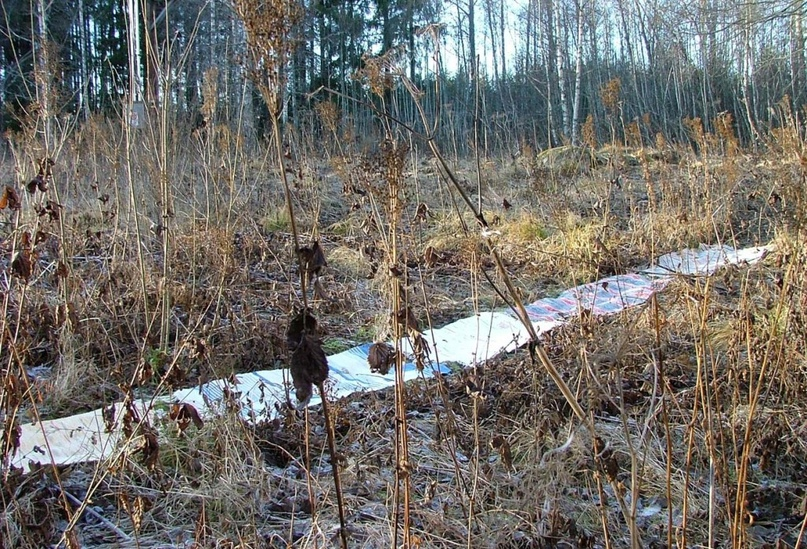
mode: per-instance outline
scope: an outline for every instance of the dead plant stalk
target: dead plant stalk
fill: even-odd
[[[308,304],[306,283],[308,274],[303,258],[292,195],[285,165],[280,116],[284,101],[283,92],[287,78],[286,70],[294,45],[293,36],[301,15],[299,5],[287,0],[272,0],[268,2],[259,2],[255,0],[236,0],[236,9],[245,26],[251,79],[259,89],[268,108],[272,126],[276,159],[285,198],[294,248],[293,252],[298,268],[301,289],[302,311],[302,332],[306,331]],[[348,547],[344,504],[340,480],[339,463],[327,399],[323,384],[319,382],[317,387],[321,395],[337,501],[337,508],[340,526],[339,537],[343,549]],[[296,293],[290,281],[292,296]],[[309,428],[306,424],[306,439],[309,435]],[[306,473],[310,484],[310,468]],[[312,515],[315,507],[312,496]]]

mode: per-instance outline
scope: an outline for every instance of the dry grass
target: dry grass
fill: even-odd
[[[546,336],[545,349],[589,416],[594,433],[575,419],[565,398],[525,350],[488,361],[472,371],[407,385],[412,547],[629,547],[632,537],[619,501],[627,505],[643,546],[794,546],[804,523],[807,365],[805,359],[804,167],[795,141],[775,135],[768,157],[732,154],[697,157],[687,150],[602,150],[586,170],[485,161],[482,205],[494,242],[523,300],[533,300],[572,285],[635,269],[662,253],[707,242],[742,246],[774,240],[778,248],[756,267],[732,267],[707,278],[680,277],[653,302],[610,318],[583,318]],[[134,394],[149,396],[246,371],[285,365],[284,325],[299,299],[298,272],[277,170],[235,130],[213,126],[189,139],[180,126],[170,135],[174,217],[162,222],[160,192],[148,184],[158,171],[137,134],[130,183],[118,128],[95,119],[62,144],[48,193],[26,194],[23,183],[35,174],[42,149],[30,135],[15,136],[3,172],[23,175],[13,185],[23,198],[20,211],[1,211],[4,328],[0,350],[3,379],[2,416],[9,434],[12,420],[27,421],[94,409]],[[159,457],[136,454],[114,462],[41,470],[24,478],[4,469],[0,539],[12,547],[31,548],[57,543],[70,523],[81,546],[312,547],[334,545],[338,526],[330,459],[320,408],[303,415],[283,408],[276,419],[253,427],[232,412],[181,432],[168,417],[156,423]],[[398,210],[388,210],[389,158],[382,153],[342,149],[339,157],[308,158],[295,151],[288,163],[300,240],[322,242],[329,263],[312,303],[327,342],[338,345],[367,342],[390,333],[391,288],[399,280],[420,322],[436,325],[504,304],[480,273],[502,283],[471,215],[456,210],[449,190],[426,161],[415,169],[407,153]],[[334,401],[333,414],[351,547],[389,547],[393,540],[396,451],[393,390]],[[12,261],[25,247],[25,232],[32,236],[30,273]],[[58,218],[36,212],[57,197],[62,207]],[[92,505],[80,518],[64,492]],[[462,181],[475,181],[472,162],[457,170]],[[391,227],[395,227],[397,264],[391,265]],[[170,245],[164,258],[165,224]],[[299,151],[323,149],[304,143]]]

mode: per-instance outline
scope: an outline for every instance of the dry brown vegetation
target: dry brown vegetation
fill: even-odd
[[[149,428],[142,450],[108,462],[59,467],[43,465],[24,477],[4,464],[0,504],[0,547],[36,548],[58,543],[73,547],[312,547],[338,544],[337,499],[330,469],[338,461],[349,547],[387,547],[405,542],[411,547],[792,547],[805,542],[807,436],[804,199],[807,154],[795,124],[772,130],[760,154],[741,150],[726,119],[713,121],[718,133],[708,134],[698,120],[686,121],[698,150],[666,143],[573,147],[517,157],[447,161],[459,184],[489,225],[487,238],[427,146],[399,131],[376,143],[360,143],[338,134],[331,112],[321,109],[323,134],[317,138],[286,128],[281,154],[293,208],[288,208],[273,143],[251,143],[234,127],[213,122],[193,132],[179,124],[162,124],[162,131],[133,130],[99,117],[44,147],[35,126],[11,136],[3,155],[1,231],[3,329],[0,339],[4,459],[14,452],[17,425],[71,414],[254,370],[288,366],[287,327],[305,294],[318,321],[317,339],[327,354],[505,306],[502,296],[528,302],[570,286],[637,269],[663,253],[704,243],[777,244],[761,265],[730,267],[710,277],[680,277],[651,303],[608,318],[584,316],[545,337],[541,345],[587,417],[576,417],[570,400],[528,349],[484,361],[471,370],[329,402],[337,451],[329,451],[321,406],[304,413],[282,406],[275,418],[249,424],[235,411],[198,421],[190,411],[176,410]],[[301,278],[296,246],[320,244],[328,264]],[[405,418],[408,441],[403,455],[396,429]],[[296,217],[297,245],[292,234],[290,212]]]

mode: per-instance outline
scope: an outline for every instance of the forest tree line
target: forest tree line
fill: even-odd
[[[299,0],[300,20],[290,37],[293,53],[285,67],[284,122],[306,130],[321,131],[322,104],[333,104],[340,129],[353,135],[369,135],[378,130],[378,108],[415,127],[421,125],[410,94],[399,86],[386,91],[382,101],[375,100],[361,76],[369,56],[396,51],[396,68],[420,90],[427,116],[440,117],[440,139],[450,140],[457,153],[469,152],[475,136],[488,151],[515,151],[523,142],[539,148],[588,140],[653,142],[659,135],[670,141],[685,141],[696,118],[708,132],[727,119],[744,144],[752,144],[764,131],[800,117],[807,97],[803,19],[807,8],[802,0],[526,0],[520,3],[497,0]],[[130,92],[127,3],[117,0],[3,0],[0,28],[0,129],[13,131],[45,110],[48,116],[85,120],[96,112],[112,116],[123,112]],[[139,0],[140,35],[136,87],[147,105],[159,105],[192,125],[212,116],[217,124],[239,120],[256,135],[262,131],[265,108],[246,75],[244,28],[231,2],[219,0]]]

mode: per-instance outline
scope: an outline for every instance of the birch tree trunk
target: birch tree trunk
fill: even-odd
[[[506,77],[506,50],[505,46],[506,42],[505,29],[506,26],[505,19],[504,0],[498,0],[499,12],[500,38],[500,42],[501,46],[500,50],[501,58],[501,77],[504,81]]]
[[[564,138],[569,138],[571,134],[571,123],[570,114],[568,106],[568,96],[566,76],[567,60],[566,54],[568,47],[568,40],[564,40],[562,45],[555,48],[556,58],[556,62],[557,80],[559,92],[559,100],[561,113],[562,127]],[[553,24],[556,33],[563,33],[563,37],[566,38],[567,33],[561,17],[561,7],[559,2],[555,2],[553,6]]]
[[[546,79],[547,123],[547,132],[548,146],[553,147],[557,142],[555,123],[555,114],[556,108],[554,97],[554,91],[558,86],[558,72],[554,66],[557,62],[557,47],[554,23],[554,14],[555,10],[553,0],[542,0],[541,3],[542,8],[541,12],[543,25],[542,30],[545,37],[544,44],[544,55],[543,57]]]
[[[89,88],[87,55],[89,46],[87,38],[86,20],[84,0],[78,0],[78,21],[75,23],[78,27],[79,51],[79,60],[80,64],[79,68],[78,95],[78,111],[84,120],[88,119],[90,115],[90,105],[88,95]]]
[[[791,17],[790,34],[791,32],[790,49],[791,91],[792,103],[796,109],[801,105],[807,83],[807,78],[805,78],[805,64],[804,47],[805,43],[803,25],[803,15],[801,9],[796,9]]]
[[[495,0],[486,0],[485,5],[485,12],[488,29],[488,33],[490,41],[494,75],[494,82],[498,87],[500,83],[499,70],[499,59],[497,47],[497,34],[496,25],[494,19],[494,12],[495,8],[494,3]]]
[[[475,80],[477,76],[477,58],[476,47],[475,12],[475,0],[468,0],[468,33],[469,55],[469,63],[471,80]]]
[[[576,10],[577,36],[575,68],[575,75],[574,94],[571,127],[571,141],[574,145],[578,144],[579,138],[578,132],[579,122],[579,114],[582,89],[582,67],[583,45],[583,17],[582,0],[578,0],[575,5]]]
[[[50,66],[48,36],[47,5],[45,0],[38,0],[36,7],[37,33],[36,62],[36,79],[37,97],[40,108],[40,119],[43,123],[45,147],[45,157],[49,156],[51,131],[51,77],[48,70]]]
[[[533,22],[534,0],[528,0],[526,11],[525,31],[524,64],[524,69],[525,73],[529,73],[532,68],[532,45],[531,45],[533,37]]]
[[[622,34],[622,41],[626,50],[622,54],[630,69],[632,91],[637,103],[640,101],[636,61],[632,37],[629,24],[629,15],[624,0],[617,0],[620,19],[620,26]]]
[[[743,57],[742,86],[741,95],[747,121],[753,141],[756,143],[760,137],[756,127],[755,106],[753,89],[754,73],[753,40],[754,26],[750,5],[744,12],[743,37]]]

